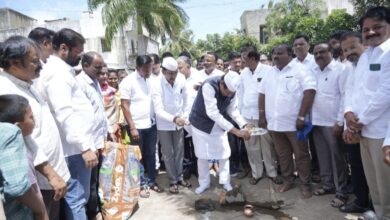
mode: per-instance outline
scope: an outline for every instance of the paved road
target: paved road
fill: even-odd
[[[195,195],[194,190],[198,184],[195,177],[191,177],[192,188],[188,189],[180,188],[180,193],[174,196],[168,192],[168,177],[164,172],[158,176],[157,182],[165,189],[164,193],[158,194],[152,191],[150,198],[145,199],[141,197],[139,203],[140,207],[131,219],[136,220],[193,220],[227,220],[232,219],[236,220],[245,219],[250,219],[243,215],[243,207],[239,206],[222,207],[217,204],[216,210],[211,212],[201,213],[194,209],[194,201],[200,198],[209,198],[217,202],[222,189],[218,184],[218,179],[212,175],[212,187],[201,196]],[[309,199],[304,200],[300,198],[300,192],[298,187],[284,193],[277,193],[273,194],[276,199],[284,202],[285,206],[275,212],[268,209],[256,209],[255,213],[252,219],[267,220],[341,220],[345,219],[356,220],[358,216],[351,214],[345,214],[330,206],[330,202],[334,195],[328,195],[319,197],[315,196]],[[272,200],[272,196],[270,193],[270,184],[267,178],[262,179],[258,184],[254,186],[249,184],[249,179],[247,178],[240,180],[233,178],[233,183],[241,183],[242,189],[248,201],[263,205]]]

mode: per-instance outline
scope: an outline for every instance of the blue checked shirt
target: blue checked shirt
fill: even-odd
[[[11,220],[15,219],[33,219],[33,214],[31,210],[16,200],[17,197],[21,196],[28,191],[31,186],[28,176],[29,170],[26,148],[21,131],[17,126],[7,123],[0,123],[0,190],[2,197],[6,218]]]

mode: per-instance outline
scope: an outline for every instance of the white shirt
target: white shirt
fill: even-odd
[[[202,86],[202,91],[205,104],[206,113],[209,118],[215,122],[215,123],[209,135],[222,134],[226,132],[230,130],[235,126],[227,120],[226,120],[220,112],[217,106],[217,100],[215,97],[215,89],[209,84],[207,83]],[[245,119],[241,116],[237,107],[238,102],[236,94],[231,101],[228,107],[226,113],[240,126],[238,127],[243,127],[246,123]]]
[[[75,78],[75,74],[73,68],[64,61],[55,55],[51,55],[48,59],[41,72],[41,76],[37,83],[37,87],[42,96],[48,103],[52,113],[57,123],[60,134],[65,156],[66,157],[78,154],[90,149],[90,150],[95,151],[93,136],[92,129],[96,121],[96,117],[93,113],[93,107],[79,86]]]
[[[103,98],[100,86],[97,80],[93,80],[83,71],[78,75],[76,76],[76,80],[77,80],[81,89],[91,103],[93,108],[93,113],[96,119],[93,128],[92,133],[95,144],[95,149],[102,149],[104,146],[104,141],[107,135],[108,131],[108,120],[105,111],[103,103]]]
[[[207,79],[211,77],[217,76],[221,76],[224,75],[224,72],[219,70],[215,68],[210,74],[207,74],[205,71],[205,69],[198,71],[197,76],[198,74],[198,80],[200,80],[199,82],[201,83]]]
[[[130,110],[132,117],[133,122],[134,122],[137,129],[146,129],[151,127],[154,123],[154,112],[152,104],[150,82],[151,84],[151,78],[143,78],[137,71],[130,74],[126,77],[122,81],[119,86],[120,93],[121,95],[121,99],[129,100]]]
[[[390,146],[390,120],[388,123],[386,136],[384,141],[383,146]]]
[[[386,137],[387,124],[390,119],[390,38],[375,48],[370,47],[361,55],[358,62],[354,73],[351,80],[354,86],[347,93],[345,105],[345,113],[350,111],[357,115],[359,122],[363,123],[362,136],[369,138],[378,139]]]
[[[268,129],[274,131],[296,131],[296,122],[303,97],[303,93],[305,90],[316,89],[316,82],[314,76],[309,72],[307,72],[305,67],[301,64],[292,61],[281,70],[279,70],[276,66],[272,67],[273,70],[262,79],[258,92],[265,95],[265,111],[268,124]]]
[[[188,120],[192,107],[194,101],[197,95],[198,91],[196,89],[195,91],[195,86],[199,84],[199,81],[197,71],[193,72],[191,67],[191,72],[190,76],[186,79],[185,86],[184,91],[183,89],[184,101],[183,103],[184,107],[183,118],[186,120]]]
[[[303,64],[308,71],[313,68],[317,65],[315,61],[314,55],[313,55],[309,53],[308,53],[304,59],[303,61],[300,61],[296,56],[293,60],[293,61],[298,63]]]
[[[26,137],[26,145],[33,154],[31,155],[35,155],[34,160],[34,165],[36,166],[47,161],[64,181],[69,181],[70,175],[65,160],[62,145],[58,128],[47,104],[33,87],[31,84],[17,78],[5,72],[0,74],[0,95],[9,94],[16,94],[24,97],[28,100],[32,110],[35,121],[35,126],[32,134],[28,137]],[[48,182],[47,178],[40,173],[36,172],[37,180],[41,189],[50,190],[53,189]]]
[[[344,108],[345,86],[346,80],[348,76],[348,71],[346,66],[336,61],[332,60],[324,69],[322,72],[318,64],[311,70],[316,79],[317,83],[317,89],[312,108],[312,124],[319,126],[334,126],[338,122],[343,122]]]
[[[239,93],[241,102],[239,102],[240,106],[239,107],[241,111],[242,116],[247,119],[259,120],[259,108],[258,104],[259,98],[258,88],[261,82],[265,75],[270,73],[272,71],[272,67],[267,65],[262,64],[259,62],[256,68],[253,72],[247,67],[244,69],[240,75],[240,89]]]
[[[153,81],[157,79],[158,81],[163,75],[161,71],[160,72],[158,75],[152,73],[150,76],[150,80]]]
[[[174,117],[182,117],[184,109],[184,104],[183,106],[184,98],[183,92],[185,85],[185,78],[182,74],[178,74],[172,87],[164,76],[154,83],[152,89],[152,99],[154,106],[156,117],[156,121],[157,129],[160,130],[171,131],[176,130],[176,125],[173,121]]]

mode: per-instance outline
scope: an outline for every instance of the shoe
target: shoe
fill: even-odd
[[[340,207],[339,210],[340,212],[347,213],[363,213],[368,210],[368,208],[364,208],[360,206],[359,206],[354,202],[347,204]]]

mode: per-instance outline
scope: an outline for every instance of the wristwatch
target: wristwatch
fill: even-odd
[[[298,116],[297,120],[304,121],[305,121],[305,117],[301,116]]]

